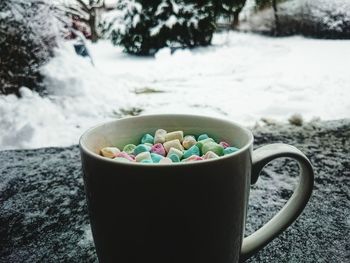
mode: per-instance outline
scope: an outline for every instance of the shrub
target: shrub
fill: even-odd
[[[55,16],[56,11],[52,5],[43,0],[9,0],[0,2],[0,94],[5,94],[14,93],[19,95],[18,91],[21,86],[25,86],[33,90],[41,92],[43,88],[41,84],[42,77],[39,72],[39,67],[47,61],[52,54],[53,48],[56,46],[61,24]]]
[[[350,38],[350,0],[334,0],[330,1],[326,0],[278,0],[277,3],[278,30],[276,30],[275,16],[273,11],[268,4],[272,2],[268,0],[256,0],[258,4],[258,8],[263,8],[249,19],[245,26],[248,30],[270,34],[283,36],[297,34],[301,34],[307,36],[319,38]]]
[[[342,38],[346,39],[350,39],[350,0],[334,0],[330,1],[324,0],[310,1],[312,0],[306,0],[303,6],[301,6],[300,11],[301,17],[300,30],[303,35],[321,38],[338,39]]]
[[[114,26],[111,29],[110,38],[115,45],[122,45],[127,53],[142,55],[154,54],[158,50],[164,47],[178,48],[202,46],[209,45],[211,42],[212,36],[215,29],[215,16],[212,4],[206,1],[193,1],[173,0],[157,0],[153,1],[141,0],[120,0],[118,6],[119,13],[121,19],[117,19]]]

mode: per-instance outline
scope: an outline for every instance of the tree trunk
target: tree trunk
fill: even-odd
[[[238,11],[234,11],[233,14],[233,20],[231,26],[232,29],[237,29],[237,28],[239,25],[239,15],[241,10],[236,10]]]
[[[91,32],[91,40],[94,44],[95,43],[98,41],[99,37],[97,30],[96,20],[96,10],[94,9],[92,10],[91,11],[89,21],[89,25]]]
[[[277,0],[272,0],[272,6],[274,11],[275,25],[275,35],[279,35],[280,33],[280,26],[278,14],[277,5]]]

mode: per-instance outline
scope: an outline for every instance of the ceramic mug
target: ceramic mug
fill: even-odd
[[[80,146],[85,187],[93,236],[99,262],[136,263],[144,262],[181,263],[229,263],[243,261],[263,247],[284,230],[297,218],[304,208],[310,197],[313,185],[313,170],[309,161],[302,152],[292,146],[284,144],[270,144],[253,151],[253,136],[250,131],[231,121],[208,117],[188,115],[150,115],[120,119],[103,124],[86,131],[80,139]],[[218,140],[223,140],[239,148],[237,152],[219,158],[197,162],[165,164],[151,164],[118,162],[99,155],[100,148],[113,145],[120,148],[129,143],[137,144],[142,134],[155,132],[158,127],[169,131],[183,130],[185,134],[197,135],[205,132]],[[300,167],[300,181],[292,196],[279,213],[260,229],[244,239],[244,233],[250,186],[256,182],[260,172],[267,163],[279,157],[289,157],[295,159]]]

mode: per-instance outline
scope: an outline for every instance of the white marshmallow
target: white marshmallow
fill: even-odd
[[[151,152],[142,152],[138,154],[138,156],[137,154],[135,158],[136,162],[141,162],[141,161],[146,159],[148,160],[152,160],[150,153]]]
[[[168,141],[163,144],[164,147],[167,152],[169,152],[170,148],[174,148],[182,151],[183,149],[183,148],[179,140],[177,139],[169,141]]]
[[[167,133],[167,131],[163,129],[158,129],[155,133],[154,140],[154,144],[160,143],[164,143],[165,141],[165,137]]]
[[[102,156],[110,158],[114,158],[116,153],[118,153],[121,151],[116,147],[105,147],[100,150],[100,151],[102,155]]]
[[[210,151],[206,152],[206,153],[203,157],[203,159],[215,159],[220,157],[215,153],[211,151]]]
[[[197,143],[197,142],[194,136],[188,135],[189,136],[185,136],[183,140],[182,144],[185,149],[189,149],[190,148]]]
[[[180,160],[182,158],[183,154],[183,152],[182,151],[177,149],[173,147],[172,146],[168,152],[167,157],[168,157],[172,154],[174,154],[178,156]]]
[[[165,136],[165,140],[166,142],[171,141],[177,139],[181,142],[183,141],[183,131],[176,131],[168,133]]]

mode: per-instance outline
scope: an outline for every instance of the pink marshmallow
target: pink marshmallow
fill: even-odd
[[[161,143],[158,143],[154,145],[151,148],[151,153],[155,153],[161,155],[161,156],[165,156],[166,155],[166,151],[164,147]]]
[[[125,152],[121,152],[117,153],[113,156],[115,157],[119,157],[124,158],[130,161],[135,161],[135,157],[132,155],[130,155]]]
[[[224,149],[228,147],[230,147],[230,146],[227,142],[223,141],[222,140],[219,144],[222,146],[223,146]]]
[[[199,156],[195,155],[193,155],[189,157],[186,159],[182,161],[186,162],[199,161],[203,160],[203,158]]]

